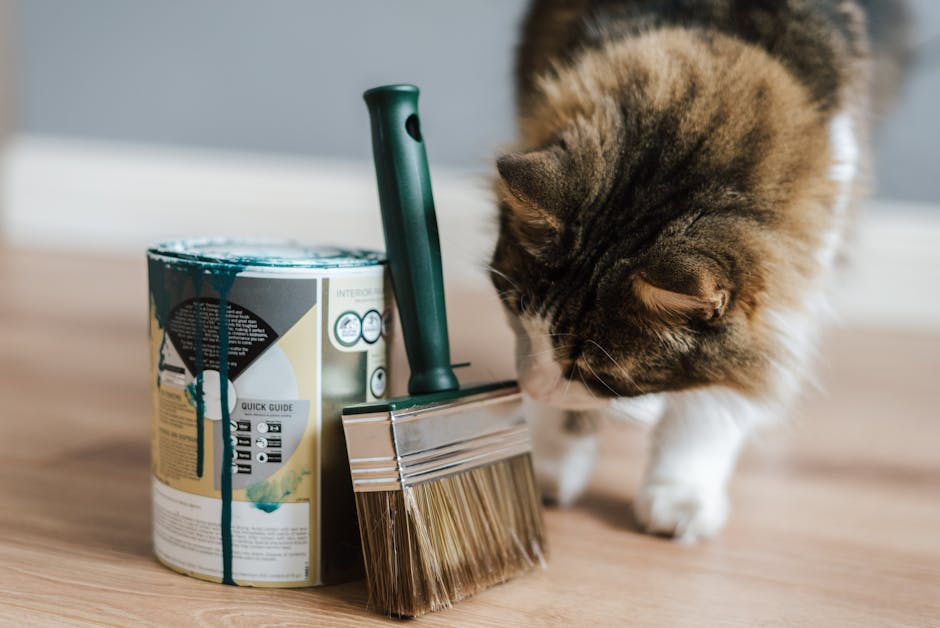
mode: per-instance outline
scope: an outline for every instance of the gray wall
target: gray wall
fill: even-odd
[[[20,0],[15,3],[14,58],[17,128],[28,132],[368,159],[369,149],[366,114],[359,95],[366,88],[380,83],[406,81],[422,85],[423,125],[432,161],[477,169],[486,167],[499,145],[512,139],[511,54],[524,0],[477,0],[457,3],[438,0],[281,0],[261,4],[255,0],[146,1],[142,0]],[[940,57],[918,68],[896,115],[878,135],[881,195],[940,202],[940,173],[937,168],[940,120],[934,112],[940,99]],[[916,0],[922,40],[940,32],[940,1]]]
[[[512,134],[509,59],[517,13],[521,12],[522,1],[493,0],[456,3],[437,0],[276,0],[205,0],[181,2],[173,0],[22,0],[17,3],[16,43],[19,98],[19,127],[25,131],[230,148],[369,158],[368,122],[361,92],[380,83],[412,82],[422,86],[423,125],[433,160],[462,165],[479,163]]]

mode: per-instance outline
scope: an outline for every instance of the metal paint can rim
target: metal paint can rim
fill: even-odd
[[[282,272],[358,268],[383,265],[387,263],[385,252],[367,249],[356,249],[337,246],[309,245],[295,240],[273,239],[199,238],[170,241],[157,244],[148,248],[148,256],[163,259],[170,263],[195,264],[209,268],[251,270],[262,272]]]

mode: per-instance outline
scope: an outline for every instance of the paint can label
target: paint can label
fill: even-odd
[[[361,561],[353,497],[339,416],[344,405],[383,398],[387,382],[385,275],[382,263],[334,268],[280,269],[174,258],[152,252],[149,258],[151,290],[151,358],[153,390],[152,468],[154,551],[162,563],[190,575],[233,584],[260,586],[303,586],[342,581],[358,575]]]

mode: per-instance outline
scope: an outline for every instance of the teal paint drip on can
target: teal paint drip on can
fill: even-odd
[[[352,489],[340,419],[341,408],[351,403],[384,399],[388,380],[387,343],[389,312],[385,257],[380,252],[307,246],[292,242],[240,240],[191,240],[161,244],[148,250],[153,423],[152,468],[154,551],[161,562],[181,573],[226,584],[274,587],[298,587],[346,581],[361,575],[361,558]]]

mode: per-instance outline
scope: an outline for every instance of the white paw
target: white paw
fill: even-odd
[[[723,528],[726,522],[729,508],[727,496],[723,488],[704,487],[680,482],[658,482],[645,485],[641,488],[634,502],[634,512],[640,526],[648,533],[667,535],[680,542],[691,543],[713,536]]]
[[[597,449],[597,440],[592,436],[586,437],[567,437],[566,447],[560,452],[556,452],[556,456],[546,455],[539,456],[537,448],[534,463],[536,477],[542,497],[561,506],[568,506],[574,503],[586,487],[592,473]]]

